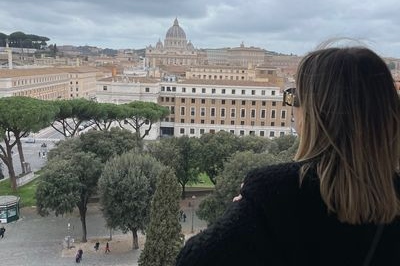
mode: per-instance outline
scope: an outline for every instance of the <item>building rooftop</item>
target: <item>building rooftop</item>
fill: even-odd
[[[204,84],[204,85],[235,86],[240,86],[269,87],[280,87],[275,84],[270,82],[263,82],[249,81],[229,80],[220,80],[200,79],[185,79],[187,80],[182,80],[177,83],[182,84],[189,84],[200,85]]]
[[[98,80],[101,82],[110,82],[129,83],[158,83],[161,81],[158,79],[154,79],[146,77],[138,77],[120,76],[117,76],[113,77],[109,77]]]
[[[11,78],[16,77],[31,76],[44,75],[55,74],[66,73],[65,71],[60,69],[54,68],[33,68],[29,69],[0,69],[0,78]]]

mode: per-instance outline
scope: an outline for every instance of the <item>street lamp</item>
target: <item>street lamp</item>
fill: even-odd
[[[67,249],[70,249],[70,223],[68,223],[68,229],[67,244]]]
[[[194,208],[196,196],[194,195],[193,194],[192,198],[191,213],[192,211],[191,215],[192,213],[192,217],[191,221],[192,219],[191,228],[191,233],[194,233],[194,210],[195,212]]]

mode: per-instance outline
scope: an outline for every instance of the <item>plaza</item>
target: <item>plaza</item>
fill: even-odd
[[[83,259],[81,263],[84,265],[110,265],[123,266],[127,265],[136,266],[141,251],[144,247],[144,236],[140,235],[139,238],[140,250],[132,250],[132,237],[129,233],[125,235],[118,231],[112,231],[112,240],[109,241],[110,245],[111,253],[104,254],[104,243],[107,242],[110,236],[110,231],[105,225],[105,221],[100,210],[100,205],[96,203],[92,203],[88,205],[88,210],[86,219],[88,243],[80,243],[81,235],[81,223],[77,212],[62,216],[58,216],[50,215],[46,217],[42,217],[37,214],[35,207],[28,207],[21,209],[21,216],[19,220],[5,225],[6,230],[5,237],[0,240],[1,259],[4,264],[8,266],[48,266],[58,265],[62,266],[75,264],[75,253],[79,247],[83,247]],[[186,238],[190,237],[192,224],[191,215],[191,207],[188,206],[188,201],[194,202],[190,198],[181,202],[181,207],[188,215],[186,222],[182,222],[182,230],[185,234]],[[198,232],[206,227],[205,222],[200,220],[194,215],[194,233]],[[65,245],[65,237],[69,234],[74,239],[74,243],[71,243],[72,248],[68,250]],[[95,252],[93,246],[98,239],[100,243],[100,250]],[[200,199],[194,204],[199,204]],[[70,227],[68,232],[68,222]]]

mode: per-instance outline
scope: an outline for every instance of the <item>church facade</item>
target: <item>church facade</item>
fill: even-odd
[[[178,19],[176,17],[172,26],[168,30],[165,37],[164,43],[159,40],[154,47],[151,45],[146,48],[145,56],[146,58],[146,66],[149,67],[172,66],[182,66],[201,65],[205,63],[206,59],[206,55],[205,51],[201,50],[195,48],[191,42],[186,40],[186,34],[182,28],[179,25]]]

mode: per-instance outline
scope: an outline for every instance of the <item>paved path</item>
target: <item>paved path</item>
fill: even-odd
[[[41,217],[37,215],[34,208],[24,208],[21,212],[21,219],[15,222],[5,225],[6,230],[5,237],[0,240],[0,257],[1,265],[14,266],[52,266],[76,265],[73,256],[63,257],[66,253],[63,247],[63,239],[69,234],[79,242],[81,235],[81,226],[78,213],[56,217],[53,215],[46,217]],[[125,252],[113,252],[113,247],[117,246],[118,236],[122,236],[122,232],[113,232],[113,239],[110,243],[112,253],[108,254],[100,251],[96,253],[91,250],[84,253],[81,265],[110,265],[123,266],[127,265],[136,266],[140,254],[140,250],[134,251],[130,250]],[[99,209],[98,204],[90,204],[88,209],[87,218],[87,236],[89,241],[95,239],[108,239],[110,232],[105,226],[105,222]],[[194,216],[194,228],[196,232],[205,227],[205,223]],[[191,226],[191,216],[181,225],[184,232],[190,234]],[[186,212],[192,210],[187,207],[187,201],[183,201],[181,205]],[[70,223],[70,231],[68,232],[68,223]]]
[[[5,225],[6,230],[5,237],[0,240],[1,262],[8,266],[17,266],[74,265],[74,257],[62,257],[63,243],[63,239],[68,233],[68,222],[71,226],[70,233],[78,242],[81,237],[81,227],[79,217],[75,214],[57,217],[53,216],[45,217],[41,217],[36,214],[34,210],[26,209],[22,209],[22,218],[18,221]],[[137,265],[136,262],[141,251],[130,251],[125,253],[111,254],[85,252],[83,258],[82,265]],[[87,216],[88,238],[99,237],[109,237],[109,232],[104,225],[104,220],[101,215],[96,206],[91,206]],[[120,234],[120,232],[115,233]]]

